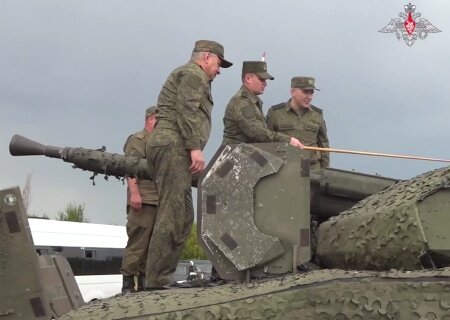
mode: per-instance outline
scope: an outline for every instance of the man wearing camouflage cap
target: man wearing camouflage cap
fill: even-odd
[[[145,287],[149,290],[162,289],[170,283],[186,240],[190,232],[193,221],[193,210],[191,188],[192,174],[200,173],[205,167],[205,161],[202,151],[208,140],[211,128],[211,112],[213,105],[213,100],[211,94],[211,83],[220,72],[220,68],[228,68],[233,64],[225,59],[223,46],[215,41],[199,40],[195,44],[190,61],[186,64],[172,71],[159,94],[158,103],[157,125],[147,144],[147,157],[150,169],[154,174],[154,179],[157,186],[159,202],[157,217],[148,250]]]
[[[263,94],[264,90],[267,85],[266,81],[275,79],[267,71],[267,64],[263,61],[244,61],[242,69],[242,86],[229,102],[226,108],[224,118],[224,131],[222,144],[254,143],[261,142],[288,142],[297,147],[303,147],[303,145],[296,139],[282,133],[278,133],[267,128],[262,108],[262,100],[257,96]]]
[[[122,293],[135,292],[135,276],[137,276],[138,281],[136,290],[140,291],[144,289],[144,284],[148,247],[156,218],[158,199],[155,182],[148,180],[138,180],[135,178],[127,178],[127,222],[126,227],[128,238],[127,244],[123,255],[121,271],[123,275],[123,280]],[[148,139],[154,128],[156,120],[156,105],[147,109],[145,113],[145,124],[144,129],[129,136],[124,146],[124,154],[130,156],[135,156],[141,158],[146,158],[146,147]]]
[[[320,108],[314,107],[311,103],[315,90],[320,90],[315,87],[315,79],[311,77],[294,77],[291,81],[291,100],[271,107],[267,115],[267,123],[269,128],[275,131],[296,137],[306,146],[329,148],[329,144],[326,125],[323,116],[323,112]],[[330,163],[329,152],[317,152],[311,151],[310,157],[312,170],[328,167]]]

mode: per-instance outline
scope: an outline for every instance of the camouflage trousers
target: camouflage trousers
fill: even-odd
[[[153,233],[149,245],[146,272],[146,281],[145,286],[149,288],[157,288],[169,284],[175,271],[184,246],[190,232],[194,218],[191,189],[190,158],[188,151],[182,146],[181,139],[176,132],[169,130],[159,130],[157,126],[147,144],[147,159],[149,163],[150,170],[153,170],[158,193],[158,210]]]
[[[149,244],[153,231],[155,220],[156,220],[157,206],[149,204],[143,204],[141,209],[137,211],[127,205],[127,223],[126,228],[128,239],[124,252],[122,260],[121,273],[126,276],[129,275],[134,275],[145,274],[148,249]]]

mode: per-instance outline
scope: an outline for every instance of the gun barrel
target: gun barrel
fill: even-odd
[[[12,137],[9,147],[10,154],[15,156],[43,155],[48,157],[60,159],[66,162],[73,163],[75,167],[97,173],[122,177],[130,176],[145,179],[152,179],[153,175],[149,168],[146,160],[141,158],[122,155],[91,149],[64,147],[66,148],[44,145],[17,134]]]
[[[44,145],[27,138],[17,134],[12,137],[10,142],[9,149],[11,155],[16,156],[40,155],[44,155],[48,157],[57,158],[61,158],[61,152],[62,148],[53,146]]]
[[[312,214],[317,215],[323,218],[328,218],[348,209],[358,202],[366,197],[376,193],[398,181],[394,179],[378,176],[359,173],[331,168],[327,168],[319,171],[312,171],[310,177],[311,191],[311,208]]]

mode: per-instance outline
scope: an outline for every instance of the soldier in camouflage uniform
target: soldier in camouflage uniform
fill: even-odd
[[[260,61],[244,61],[242,69],[242,85],[238,92],[231,98],[226,108],[224,118],[224,131],[222,144],[254,143],[263,142],[289,142],[293,145],[299,147],[303,146],[298,140],[282,133],[278,133],[267,128],[262,108],[262,100],[257,96],[262,94],[267,84],[266,80],[275,78],[267,72],[267,66],[266,62]]]
[[[326,125],[323,117],[323,113],[321,109],[310,104],[314,94],[314,90],[320,90],[315,87],[315,79],[311,77],[294,77],[291,81],[291,99],[285,103],[278,104],[270,108],[267,115],[267,124],[269,128],[275,131],[296,137],[306,146],[329,148]],[[310,157],[312,170],[328,167],[330,163],[330,158],[328,152],[311,151]]]
[[[121,271],[123,275],[123,280],[122,293],[135,292],[135,275],[138,280],[137,290],[141,291],[144,287],[145,272],[147,257],[148,247],[156,218],[158,199],[155,182],[148,180],[138,180],[135,178],[127,178],[127,223],[126,228],[128,237],[128,241],[123,255]],[[125,155],[134,156],[142,158],[146,158],[146,147],[148,139],[154,128],[156,120],[156,106],[147,109],[145,113],[145,125],[144,129],[129,136],[124,146],[124,151]]]
[[[211,83],[220,72],[220,68],[228,68],[233,64],[224,59],[224,47],[215,41],[199,40],[195,44],[191,59],[188,63],[174,70],[169,76],[163,86],[158,99],[158,110],[156,127],[147,144],[147,157],[150,169],[154,172],[154,176],[157,187],[159,200],[158,212],[152,237],[149,244],[145,285],[148,290],[162,289],[171,282],[174,272],[193,223],[193,209],[191,189],[192,175],[201,172],[206,165],[202,151],[206,144],[209,137],[211,126],[211,112],[213,105],[213,100],[211,94]]]

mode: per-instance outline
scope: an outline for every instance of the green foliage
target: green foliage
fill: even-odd
[[[49,220],[50,219],[48,215],[44,213],[45,214],[40,215],[34,214],[30,214],[29,213],[28,218],[45,219]]]
[[[83,204],[78,204],[73,202],[69,202],[66,206],[66,207],[63,212],[62,210],[58,211],[58,216],[56,220],[64,221],[81,222],[88,222],[87,218],[86,218],[84,210],[85,210],[85,205]]]
[[[207,257],[200,245],[197,238],[196,229],[197,229],[196,224],[193,224],[192,228],[180,259],[182,260],[186,260],[193,259],[203,260],[207,259]]]

